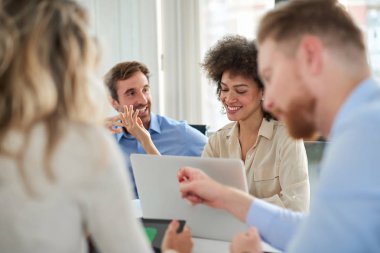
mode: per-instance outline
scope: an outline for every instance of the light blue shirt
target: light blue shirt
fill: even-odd
[[[338,113],[333,124],[330,136],[330,142],[325,152],[321,167],[321,172],[318,190],[313,196],[310,213],[306,216],[276,207],[259,200],[253,201],[247,217],[247,222],[251,225],[257,227],[263,239],[277,248],[291,252],[325,252],[343,253],[356,252],[380,252],[380,114],[380,86],[371,78],[361,83],[352,93],[345,102]]]
[[[150,127],[148,130],[151,136],[153,142],[162,155],[171,155],[194,156],[201,156],[202,152],[207,141],[207,137],[199,131],[190,126],[184,121],[179,121],[166,117],[151,113],[151,120]],[[135,137],[125,132],[119,134],[115,134],[115,137],[125,157],[134,189],[135,195],[138,198],[137,190],[130,160],[130,155],[133,153],[146,154],[146,153],[142,146]]]

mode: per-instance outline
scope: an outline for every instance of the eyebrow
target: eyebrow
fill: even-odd
[[[234,88],[239,87],[248,87],[248,85],[243,83],[239,84],[232,85]],[[221,81],[220,83],[222,84],[220,85],[229,86]]]
[[[129,88],[131,89],[127,89],[124,93],[125,94],[135,90],[135,88]]]
[[[129,92],[133,91],[137,88],[129,88],[131,89],[127,89],[124,93],[125,94]],[[149,89],[150,85],[148,84],[146,84],[146,86],[145,84],[143,88],[147,88],[148,87]]]

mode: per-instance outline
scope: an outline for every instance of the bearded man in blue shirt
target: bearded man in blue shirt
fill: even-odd
[[[200,156],[207,141],[207,137],[199,131],[189,125],[184,121],[179,121],[160,115],[151,112],[151,98],[149,80],[149,69],[143,64],[136,61],[118,63],[105,75],[105,82],[110,92],[112,100],[112,105],[116,111],[124,113],[126,106],[131,108],[131,110],[138,113],[138,117],[144,127],[151,136],[146,140],[152,141],[154,145],[143,143],[139,141],[123,127],[116,130],[115,137],[121,148],[127,161],[130,175],[133,182],[135,195],[138,199],[138,195],[130,160],[130,154],[135,153],[147,153],[146,147],[151,146],[156,147],[161,155],[169,155]],[[113,120],[118,120],[118,115]]]
[[[325,151],[321,166],[320,182],[316,193],[312,196],[310,213],[305,215],[277,207],[232,188],[224,186],[213,180],[201,171],[193,168],[182,168],[178,173],[181,195],[194,204],[202,203],[217,208],[225,209],[254,228],[244,233],[236,235],[231,245],[231,253],[254,252],[261,252],[260,238],[281,250],[299,253],[312,252],[319,253],[380,252],[380,173],[379,158],[380,136],[379,132],[380,120],[380,86],[371,76],[364,40],[361,32],[343,6],[333,0],[292,0],[276,8],[265,15],[260,24],[257,38],[259,49],[259,71],[265,85],[264,108],[286,123],[292,136],[296,138],[310,137],[317,131],[330,141]]]

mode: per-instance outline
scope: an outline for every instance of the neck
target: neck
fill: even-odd
[[[355,76],[343,75],[339,75],[339,74],[332,76],[328,79],[329,81],[326,86],[327,88],[320,96],[319,100],[318,98],[319,103],[316,108],[317,122],[319,123],[318,127],[323,136],[327,138],[330,135],[331,129],[339,111],[352,92],[359,84],[370,76],[370,71],[366,71],[361,74]]]
[[[242,120],[238,122],[239,124],[240,136],[253,136],[257,135],[259,130],[262,123],[263,118],[263,114],[260,110],[260,114],[258,116],[257,114],[253,115],[247,119],[246,120]]]

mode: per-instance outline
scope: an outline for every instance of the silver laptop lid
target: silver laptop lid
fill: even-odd
[[[157,219],[184,219],[191,228],[193,236],[203,238],[230,241],[235,233],[247,230],[247,226],[225,211],[211,208],[203,205],[192,206],[180,197],[179,185],[176,174],[180,167],[186,166],[198,168],[202,170],[211,177],[220,182],[247,192],[247,183],[244,166],[241,160],[235,159],[207,158],[176,156],[163,156],[136,154],[132,154],[131,159],[133,171],[135,178],[141,205],[143,217]]]

